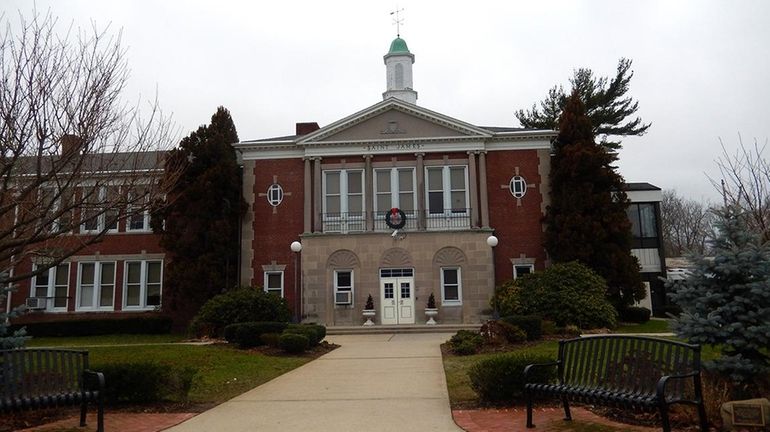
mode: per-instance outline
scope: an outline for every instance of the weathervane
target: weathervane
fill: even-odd
[[[403,8],[399,9],[397,8],[394,12],[390,12],[390,16],[395,15],[395,18],[393,19],[393,23],[397,25],[397,37],[400,37],[400,25],[403,24],[403,18],[401,18],[399,14],[405,10]]]

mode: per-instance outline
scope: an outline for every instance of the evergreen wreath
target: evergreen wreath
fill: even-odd
[[[406,215],[403,211],[398,208],[391,208],[385,215],[385,221],[388,227],[395,229],[400,229],[404,227],[406,223]],[[397,221],[399,222],[394,222],[394,220]]]

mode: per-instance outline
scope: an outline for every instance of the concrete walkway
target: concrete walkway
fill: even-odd
[[[460,431],[452,419],[439,345],[451,337],[449,333],[416,334],[337,335],[326,337],[329,342],[338,343],[341,347],[322,357],[220,405],[168,430],[173,432],[208,431],[368,431]]]

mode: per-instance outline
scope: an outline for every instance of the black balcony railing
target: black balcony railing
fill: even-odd
[[[406,218],[406,224],[399,230],[406,231],[439,231],[468,229],[472,227],[471,220],[471,208],[445,210],[441,212],[432,212],[428,210],[419,211],[415,210],[404,211]],[[322,226],[322,233],[345,233],[370,231],[381,232],[390,231],[394,228],[388,226],[385,219],[387,211],[371,212],[367,221],[366,212],[328,213],[321,214]]]

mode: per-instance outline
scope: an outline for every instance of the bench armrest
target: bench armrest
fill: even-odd
[[[665,392],[666,386],[669,380],[676,380],[681,379],[692,378],[697,376],[701,373],[699,371],[695,371],[687,374],[669,375],[661,377],[657,383],[656,394],[659,400],[665,400]]]
[[[85,388],[91,390],[97,390],[101,392],[105,389],[105,379],[103,373],[89,370],[83,370],[84,386]]]
[[[562,361],[555,361],[553,362],[545,363],[531,364],[526,366],[523,373],[524,377],[524,384],[529,383],[529,376],[531,371],[536,368],[558,366]]]

